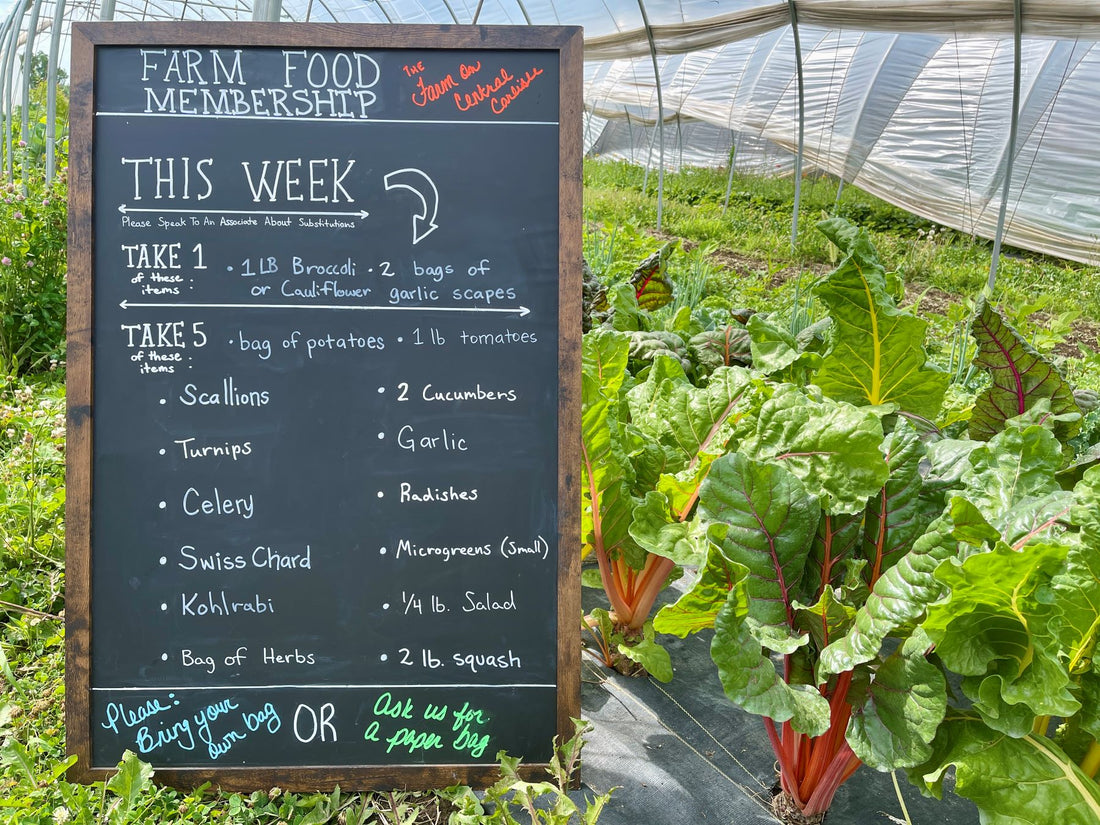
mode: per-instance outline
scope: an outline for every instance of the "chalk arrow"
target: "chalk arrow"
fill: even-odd
[[[417,244],[438,227],[435,221],[437,215],[439,199],[437,188],[431,178],[420,169],[408,167],[393,171],[383,176],[386,191],[398,188],[407,189],[417,195],[422,205],[421,214],[413,214],[413,245]],[[429,196],[415,184],[420,182],[421,177],[430,189],[430,207]]]
[[[159,213],[194,214],[204,215],[209,214],[240,215],[289,215],[330,217],[337,216],[355,217],[363,219],[369,216],[369,212],[362,210],[350,212],[320,211],[283,211],[262,209],[258,210],[226,210],[174,208],[145,208],[129,207],[123,204],[118,207],[118,211],[123,214],[136,213]]]
[[[390,306],[350,305],[234,303],[154,302],[131,302],[123,299],[119,305],[122,309],[137,308],[187,308],[210,309],[283,309],[367,311],[459,312],[478,313],[514,313],[521,317],[527,316],[532,311],[525,306],[511,307],[454,307],[432,306]]]

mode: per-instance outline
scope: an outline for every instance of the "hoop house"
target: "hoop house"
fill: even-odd
[[[29,138],[28,105],[34,72],[21,72],[38,53],[44,55],[50,90],[67,64],[67,31],[72,20],[255,20],[512,25],[579,24],[586,30],[585,145],[589,154],[625,158],[659,171],[686,165],[731,166],[738,170],[786,174],[827,172],[923,216],[968,233],[1085,262],[1100,262],[1100,142],[1092,115],[1100,101],[1100,6],[1090,0],[878,0],[794,0],[768,3],[761,0],[405,0],[89,0],[19,0],[9,7],[0,29],[0,79],[4,124],[15,141]],[[51,92],[44,131],[52,146],[56,113]],[[12,146],[6,144],[2,158],[6,174],[12,167]]]

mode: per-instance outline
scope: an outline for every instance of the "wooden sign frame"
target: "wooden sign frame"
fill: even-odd
[[[559,65],[558,271],[560,275],[558,360],[557,619],[557,668],[556,729],[563,742],[573,734],[572,717],[580,717],[580,515],[579,511],[581,288],[582,35],[577,27],[515,27],[244,23],[74,23],[72,34],[68,257],[68,369],[66,687],[67,747],[79,759],[68,774],[73,781],[103,780],[113,773],[114,765],[92,765],[91,664],[92,646],[126,644],[123,639],[97,639],[92,621],[92,575],[96,557],[91,528],[97,492],[93,485],[96,347],[94,336],[95,209],[112,209],[112,204],[96,204],[93,162],[96,133],[96,50],[110,46],[263,47],[386,49],[478,49],[558,51]],[[207,782],[224,789],[251,790],[277,786],[294,790],[343,789],[436,788],[458,783],[484,786],[498,778],[493,764],[289,765],[162,767],[155,764],[157,781],[186,789]],[[542,776],[545,764],[524,765],[525,776]]]

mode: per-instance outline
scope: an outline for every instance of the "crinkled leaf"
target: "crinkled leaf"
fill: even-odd
[[[879,770],[892,770],[916,765],[932,755],[931,743],[947,710],[947,692],[946,679],[940,670],[925,657],[929,642],[928,637],[918,631],[875,669],[872,679],[863,695],[853,695],[853,713],[845,736],[855,754],[863,761]]]
[[[741,325],[729,325],[722,328],[704,331],[692,336],[688,342],[688,350],[696,365],[696,375],[708,375],[720,366],[752,366],[752,357],[749,331]]]
[[[883,443],[882,450],[886,457],[890,475],[886,483],[868,504],[862,548],[863,555],[868,561],[869,584],[873,584],[883,572],[893,566],[925,531],[930,521],[921,509],[919,499],[922,483],[920,472],[920,463],[925,452],[917,432],[903,419]]]
[[[664,606],[654,619],[655,631],[684,638],[689,634],[713,627],[718,612],[725,603],[730,591],[736,583],[749,573],[745,566],[729,561],[715,546],[710,545],[707,553],[706,564],[701,567],[698,577],[692,589],[682,595],[675,603]]]
[[[662,358],[655,365],[647,380],[627,393],[633,419],[641,429],[672,450],[668,472],[676,472],[697,465],[703,455],[718,455],[727,451],[727,445],[739,420],[748,411],[750,400],[744,398],[752,386],[751,374],[741,368],[720,368],[714,372],[705,387],[695,387],[669,363],[670,359]]]
[[[687,357],[687,348],[683,340],[678,334],[661,330],[639,330],[630,333],[630,343],[629,354],[631,361],[650,362],[660,356],[671,356],[680,360],[685,369],[690,369],[690,362]]]
[[[762,654],[760,645],[753,636],[747,620],[750,600],[746,578],[736,583],[715,619],[715,633],[711,646],[711,656],[717,666],[724,691],[729,699],[747,712],[767,717],[777,723],[789,721],[796,730],[815,736],[828,730],[830,713],[828,701],[813,686],[788,684],[779,676],[771,659]]]
[[[762,314],[756,314],[749,318],[746,327],[750,335],[750,351],[755,368],[767,374],[773,373],[786,368],[796,361],[802,354],[795,337],[789,330],[774,322],[770,316]]]
[[[1026,537],[1033,538],[1056,523],[1051,521],[1066,512],[1073,497],[1061,490],[1055,475],[1061,463],[1061,446],[1051,432],[1042,426],[1033,425],[1024,427],[1009,427],[972,451],[969,458],[970,467],[962,473],[961,481],[965,497],[979,509],[987,521],[1000,532],[1008,543],[1014,544]]]
[[[952,714],[941,726],[933,745],[933,757],[909,772],[911,780],[941,798],[944,775],[949,766],[955,765],[956,793],[973,801],[981,811],[983,825],[1044,825],[1055,822],[1059,825],[1094,825],[1100,821],[1100,786],[1087,776],[1049,739],[1036,735],[1014,738],[990,729],[972,715]]]
[[[1097,647],[1100,640],[1100,543],[1072,545],[1067,554],[1064,568],[1053,577],[1051,587],[1054,610],[1048,629],[1065,659],[1070,676],[1077,676],[1091,669],[1100,673],[1096,657]]]
[[[1045,590],[1066,556],[1065,546],[1033,542],[1018,552],[1002,542],[989,552],[973,554],[962,562],[943,563],[934,574],[950,590],[947,599],[930,607],[923,626],[936,643],[936,651],[949,669],[966,676],[979,677],[963,685],[990,726],[1019,735],[1020,714],[1002,706],[1022,705],[1030,710],[1030,715],[1072,715],[1080,706],[1071,694],[1068,674],[1043,642],[1049,615]]]
[[[622,643],[618,645],[618,650],[622,655],[644,667],[647,673],[657,680],[665,683],[670,682],[673,676],[673,670],[670,656],[667,650],[655,641],[653,622],[647,621],[643,627],[643,638],[631,644]]]
[[[952,535],[953,525],[949,516],[945,515],[932,523],[926,532],[916,541],[912,550],[878,579],[865,603],[858,611],[854,625],[847,635],[835,641],[822,651],[819,659],[818,678],[824,679],[826,675],[843,673],[875,658],[887,637],[918,620],[930,604],[943,594],[944,586],[933,574],[943,560],[957,554],[958,540]]]
[[[1074,488],[1076,504],[1072,511],[1071,516],[1073,523],[1079,527],[1083,538],[1095,547],[1100,545],[1100,467],[1095,467],[1086,471],[1081,481]]]
[[[790,625],[793,615],[790,605],[804,571],[809,549],[821,513],[817,497],[807,491],[797,477],[781,466],[754,461],[740,454],[730,454],[715,461],[700,494],[700,517],[710,524],[707,534],[729,560],[745,565],[750,572],[746,582],[750,615],[760,623]]]
[[[809,633],[801,633],[784,625],[762,624],[750,616],[745,619],[751,636],[764,648],[772,652],[787,655],[791,654],[808,645],[810,638]]]
[[[889,469],[880,449],[883,438],[881,422],[871,411],[828,400],[815,401],[793,387],[779,389],[761,408],[756,434],[742,441],[741,450],[755,459],[779,462],[806,484],[808,491],[821,498],[826,511],[832,513],[852,513],[863,509],[869,497],[879,491],[888,478]]]
[[[1026,412],[1041,400],[1049,400],[1051,415],[1080,414],[1070,386],[1053,365],[1032,348],[990,303],[984,296],[978,304],[970,330],[979,348],[972,363],[988,372],[992,380],[992,385],[978,396],[969,423],[970,438],[987,441],[1003,429],[1007,421]],[[1055,427],[1062,442],[1074,436],[1080,430],[1080,420],[1062,422]]]
[[[1079,678],[1078,688],[1082,709],[1074,719],[1093,739],[1100,741],[1100,669],[1096,669],[1094,664],[1094,670],[1083,674]]]
[[[854,226],[841,217],[819,222],[818,227],[845,255],[836,269],[816,287],[815,294],[828,308],[833,321],[830,333],[831,346],[814,380],[828,397],[859,405],[896,404],[900,409],[932,419],[938,413],[949,381],[947,374],[927,366],[923,345],[928,323],[896,308],[886,289],[885,274],[866,230]]]
[[[630,532],[631,537],[648,552],[668,558],[680,565],[700,565],[706,558],[708,545],[705,526],[697,520],[680,521],[671,511],[668,498],[660,492],[650,491],[642,503],[634,509]]]

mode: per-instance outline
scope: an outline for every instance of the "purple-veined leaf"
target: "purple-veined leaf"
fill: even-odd
[[[988,371],[993,384],[978,396],[969,423],[969,433],[972,439],[988,440],[1003,429],[1007,421],[1025,413],[1041,400],[1050,401],[1050,414],[1057,416],[1080,412],[1070,386],[1056,369],[1031,347],[991,304],[983,297],[979,303],[970,329],[978,347],[973,364]],[[1075,435],[1080,430],[1080,420],[1056,424],[1056,432],[1063,441]]]
[[[926,517],[920,506],[921,479],[920,464],[924,454],[923,446],[918,434],[908,422],[902,419],[894,430],[885,440],[882,447],[890,472],[889,479],[877,494],[872,497],[867,507],[862,549],[864,558],[868,560],[868,584],[873,585],[884,571],[893,566],[925,531],[932,519]]]
[[[814,736],[823,734],[829,728],[830,710],[828,701],[812,686],[787,683],[778,673],[770,657],[764,655],[748,621],[751,604],[755,600],[748,592],[751,580],[751,573],[735,583],[715,620],[715,634],[711,644],[711,656],[717,666],[724,691],[730,700],[748,712],[766,717],[777,723],[790,721],[795,730]]]
[[[709,524],[708,535],[727,558],[748,568],[745,590],[749,600],[749,615],[762,624],[794,626],[792,602],[804,572],[810,546],[820,515],[818,498],[807,491],[797,477],[779,465],[758,462],[735,452],[716,460],[700,492],[700,517]]]
[[[638,305],[641,309],[651,312],[670,303],[673,299],[673,286],[664,269],[664,262],[672,245],[667,244],[641,262],[632,275],[629,282],[634,291]]]
[[[825,648],[819,657],[817,678],[822,681],[830,675],[842,673],[872,660],[878,655],[886,638],[898,630],[913,623],[922,616],[929,605],[942,596],[945,586],[933,575],[940,562],[958,553],[958,541],[953,534],[952,518],[946,514],[931,523],[928,529],[914,544],[914,548],[879,578],[863,606],[857,612],[855,623],[848,633]]]
[[[878,406],[892,404],[902,410],[933,419],[939,411],[950,378],[946,374],[928,366],[923,346],[928,324],[923,320],[897,309],[887,291],[885,274],[865,229],[857,228],[841,217],[819,222],[818,227],[845,255],[836,269],[816,287],[815,294],[828,307],[833,323],[829,336],[831,345],[814,381],[828,397],[858,405]]]
[[[855,557],[863,535],[863,511],[850,514],[822,514],[811,550],[802,590],[807,600],[814,601],[820,598],[826,586],[839,587],[846,573],[845,562]]]
[[[705,375],[722,366],[743,366],[748,367],[752,365],[752,358],[749,333],[743,326],[731,324],[718,329],[704,331],[692,336],[688,342],[688,349],[696,364],[696,375]]]

